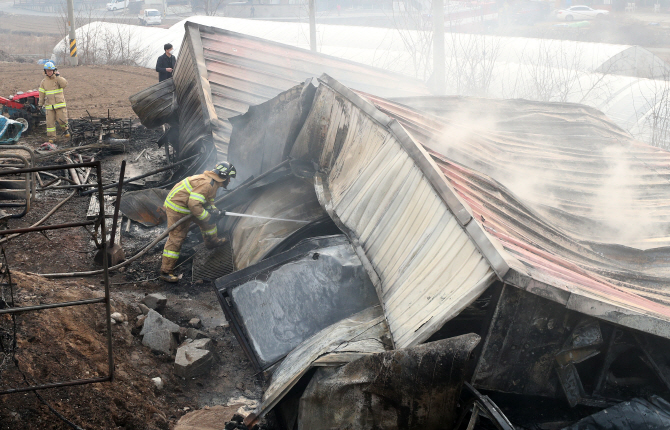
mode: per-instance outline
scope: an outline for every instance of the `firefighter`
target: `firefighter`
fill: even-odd
[[[218,238],[215,219],[220,213],[213,203],[217,190],[221,187],[227,188],[231,178],[236,178],[236,171],[234,166],[227,162],[222,162],[217,164],[214,170],[186,178],[174,186],[165,200],[164,205],[167,214],[168,228],[185,216],[193,215],[201,231],[207,249],[213,249],[225,243],[225,239]],[[174,274],[174,268],[179,257],[181,247],[189,231],[190,222],[185,222],[170,232],[162,256],[162,262],[160,272],[160,279],[173,283],[179,279]]]
[[[67,87],[67,82],[59,73],[54,63],[50,61],[44,64],[44,72],[46,76],[42,81],[39,88],[40,97],[39,98],[39,106],[46,108],[46,119],[47,135],[51,144],[56,137],[56,127],[58,123],[64,132],[64,137],[70,139],[66,106],[63,90]]]

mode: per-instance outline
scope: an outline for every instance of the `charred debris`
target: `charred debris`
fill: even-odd
[[[264,421],[282,429],[506,429],[668,428],[670,384],[670,303],[667,298],[669,196],[668,153],[636,142],[598,111],[581,105],[430,96],[423,85],[385,72],[223,30],[188,23],[175,77],[132,97],[135,110],[146,125],[170,124],[167,137],[178,158],[198,153],[231,161],[239,169],[242,185],[228,195],[222,209],[254,215],[310,221],[304,224],[248,218],[224,218],[217,227],[226,233],[229,246],[215,251],[198,250],[193,266],[193,278],[213,282],[223,311],[242,348],[267,385],[262,400],[243,422],[249,427]]]

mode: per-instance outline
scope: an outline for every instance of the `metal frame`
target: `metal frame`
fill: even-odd
[[[23,307],[12,307],[0,310],[0,314],[15,314],[57,308],[105,303],[106,313],[108,360],[108,376],[75,380],[22,387],[0,391],[0,395],[33,391],[44,389],[60,387],[82,385],[92,383],[113,381],[114,369],[112,346],[110,287],[107,258],[103,258],[104,297],[100,298]],[[91,221],[61,224],[0,231],[0,235],[6,235],[14,233],[24,233],[82,226],[100,223],[102,242],[102,253],[107,256],[107,245],[101,163],[99,161],[81,163],[27,168],[15,170],[0,170],[0,176],[12,174],[25,174],[43,171],[59,170],[79,168],[95,168],[97,175],[97,187],[100,210],[97,221]]]
[[[25,189],[25,203],[0,203],[0,207],[9,208],[19,208],[23,207],[23,212],[16,214],[10,214],[11,218],[21,218],[30,210],[32,197],[31,192],[31,183],[31,179],[34,174],[29,175],[27,172],[24,177]],[[24,156],[17,154],[0,154],[0,159],[13,159],[18,160],[24,164],[22,166],[18,165],[2,166],[5,167],[13,167],[11,168],[20,167],[26,168],[32,165]],[[6,200],[21,200],[21,198],[14,198],[11,193],[20,193],[22,189],[0,189],[0,192],[9,193],[11,197]],[[17,174],[18,170],[13,172]]]

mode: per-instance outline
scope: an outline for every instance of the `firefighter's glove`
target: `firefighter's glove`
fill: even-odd
[[[218,220],[222,218],[225,214],[227,212],[217,209],[218,208],[214,208],[210,210],[210,213],[213,219]]]

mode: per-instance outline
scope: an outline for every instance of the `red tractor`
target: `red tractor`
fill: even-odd
[[[46,121],[45,111],[38,107],[39,101],[39,90],[27,92],[17,92],[17,94],[8,98],[0,97],[1,114],[9,118],[24,123],[24,134],[32,130],[38,126],[40,121]]]

